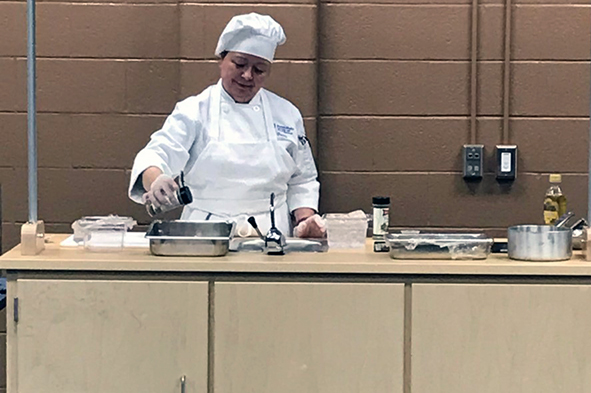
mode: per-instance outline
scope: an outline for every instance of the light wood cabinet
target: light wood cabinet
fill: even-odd
[[[300,393],[304,392],[325,393],[394,393],[403,391],[404,284],[302,283],[233,283],[215,283],[214,310],[214,393]]]
[[[181,393],[181,376],[186,375],[186,393],[207,392],[208,284],[203,282],[57,280],[34,280],[18,280],[9,287],[11,297],[18,297],[18,323],[13,318],[13,303],[9,306],[8,331],[8,392],[23,393],[127,393],[131,392],[152,393]]]
[[[473,285],[445,284],[417,284],[412,286],[412,350],[411,385],[413,393],[555,393],[559,392],[587,393],[591,386],[591,286],[565,285],[506,285],[484,284]]]
[[[409,274],[401,284],[401,276],[351,274],[319,275],[274,272],[275,265],[263,257],[254,270],[269,269],[263,273],[226,273],[223,258],[205,274],[199,270],[189,273],[151,271],[128,273],[75,270],[8,271],[7,334],[7,393],[182,393],[180,376],[186,376],[186,393],[587,393],[591,384],[591,285],[575,285],[560,276],[513,278],[512,283],[498,284],[500,276],[470,275],[471,284],[460,283],[448,273],[424,278]],[[165,262],[182,265],[184,260],[172,259]],[[409,266],[402,262],[397,265],[401,270]],[[589,282],[584,276],[577,283]]]

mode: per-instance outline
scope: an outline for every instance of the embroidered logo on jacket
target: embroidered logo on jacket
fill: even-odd
[[[282,134],[289,135],[293,135],[294,128],[292,127],[287,126],[274,123],[274,126],[277,132]]]

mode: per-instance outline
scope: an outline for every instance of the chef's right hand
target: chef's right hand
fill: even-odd
[[[326,237],[326,225],[325,220],[321,218],[318,214],[314,214],[301,222],[295,227],[293,231],[294,237],[301,238],[322,238]]]
[[[179,187],[172,177],[161,173],[150,185],[150,190],[143,195],[142,198],[145,205],[149,203],[156,207],[171,205],[176,203],[176,192],[179,188]]]

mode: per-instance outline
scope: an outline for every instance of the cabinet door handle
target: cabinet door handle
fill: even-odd
[[[186,382],[186,378],[183,374],[180,379],[181,383],[181,393],[185,393]]]

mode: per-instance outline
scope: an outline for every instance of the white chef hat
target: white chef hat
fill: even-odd
[[[215,53],[219,57],[223,51],[234,51],[249,54],[263,58],[271,62],[273,61],[276,47],[283,44],[286,40],[285,34],[281,25],[268,15],[262,15],[255,13],[234,16],[226,26],[219,38]]]

